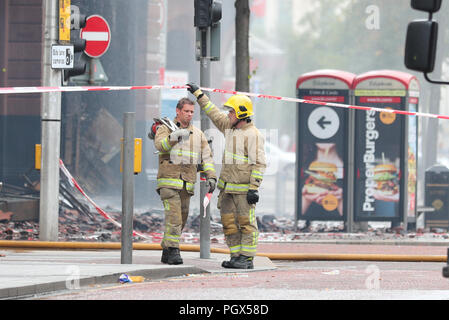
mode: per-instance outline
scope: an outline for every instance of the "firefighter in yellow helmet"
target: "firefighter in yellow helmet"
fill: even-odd
[[[234,126],[238,124],[239,122],[245,119],[248,120],[248,118],[254,114],[253,109],[252,102],[250,98],[248,96],[239,94],[235,95],[228,99],[224,106],[226,108],[232,109],[231,112],[234,111],[235,115],[238,120],[239,121],[234,124]]]
[[[266,164],[264,146],[264,137],[252,122],[250,117],[254,114],[251,99],[244,95],[233,95],[223,106],[229,109],[228,114],[222,113],[194,83],[188,83],[188,91],[196,97],[201,108],[214,124],[225,136],[225,148],[223,158],[223,165],[217,185],[220,190],[218,201],[225,238],[231,254],[231,259],[222,263],[223,268],[254,269],[253,260],[257,252],[258,234],[258,229],[255,212],[255,208],[259,198],[258,189],[262,181]]]

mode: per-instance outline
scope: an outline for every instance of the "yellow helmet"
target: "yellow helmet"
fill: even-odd
[[[235,112],[238,119],[243,119],[248,117],[254,114],[253,109],[252,101],[251,100],[248,96],[239,94],[240,95],[235,95],[228,99],[226,103],[225,102],[224,107],[232,108]]]

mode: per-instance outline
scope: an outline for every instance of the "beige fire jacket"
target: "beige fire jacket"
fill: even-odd
[[[160,126],[156,133],[154,141],[155,148],[159,151],[159,167],[157,179],[157,189],[164,187],[176,189],[182,189],[185,181],[187,191],[193,194],[194,190],[194,186],[197,176],[197,165],[201,164],[207,179],[212,178],[216,179],[216,171],[213,163],[212,152],[205,136],[203,132],[191,124],[187,129],[191,132],[190,139],[180,142],[174,141],[170,141],[170,130],[164,125]],[[178,123],[176,117],[173,123]]]
[[[223,158],[223,165],[218,183],[218,188],[228,193],[247,193],[249,189],[258,189],[263,179],[263,175],[266,167],[266,162],[264,146],[264,137],[252,122],[246,123],[239,129],[232,128],[230,121],[226,113],[222,113],[209,99],[205,94],[197,102],[215,125],[225,136],[225,148]]]

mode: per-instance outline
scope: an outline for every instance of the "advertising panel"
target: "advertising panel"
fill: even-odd
[[[345,195],[347,180],[345,174],[347,170],[347,130],[348,113],[343,109],[299,103],[298,107],[297,150],[298,171],[297,178],[298,202],[297,206],[298,220],[345,220]],[[297,80],[297,98],[307,100],[350,104],[350,88],[355,75],[345,72],[335,70],[323,70],[305,74]]]
[[[409,216],[414,216],[416,204],[416,163],[417,145],[416,132],[417,128],[416,117],[407,117],[387,112],[365,111],[356,110],[355,119],[355,144],[354,221],[390,221],[397,223],[404,220],[404,212]],[[358,76],[354,82],[355,105],[374,107],[379,108],[416,111],[418,101],[416,96],[409,100],[409,90],[413,86],[414,91],[417,83],[413,76],[401,72],[391,71],[375,71]]]
[[[408,125],[408,157],[407,161],[408,169],[408,178],[407,187],[408,195],[407,216],[415,218],[416,213],[416,207],[417,199],[416,195],[417,183],[417,168],[418,146],[418,141],[417,137],[418,133],[418,121],[417,117],[413,116],[414,117],[407,117]],[[417,94],[413,97],[409,97],[409,111],[414,112],[418,112],[418,107],[419,99]]]

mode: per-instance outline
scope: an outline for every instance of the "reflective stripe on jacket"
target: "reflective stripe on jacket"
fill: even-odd
[[[197,175],[197,169],[200,163],[203,167],[206,178],[216,178],[215,168],[213,162],[212,153],[204,133],[199,129],[192,125],[186,128],[192,132],[188,140],[179,142],[175,141],[170,141],[170,130],[164,125],[159,127],[156,133],[154,141],[155,147],[159,152],[159,168],[157,178],[157,189],[164,187],[175,189],[182,189],[185,181],[186,189],[189,193],[193,193]],[[177,123],[176,117],[174,122]]]
[[[262,181],[266,165],[264,145],[265,140],[263,136],[253,123],[246,123],[239,129],[233,128],[226,113],[222,113],[209,99],[205,94],[198,101],[199,104],[214,124],[225,136],[225,148],[223,156],[223,164],[219,180],[217,185],[219,189],[223,189],[229,193],[247,193],[249,189],[258,189]]]

